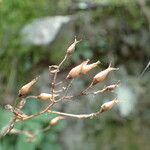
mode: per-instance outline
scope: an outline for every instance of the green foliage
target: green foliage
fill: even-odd
[[[62,0],[64,1],[58,0],[59,1],[51,0],[38,0],[34,1],[28,0],[24,1],[20,0],[4,0],[0,1],[0,33],[0,61],[1,59],[0,68],[2,77],[5,79],[6,83],[7,83],[9,76],[11,72],[12,64],[8,65],[8,62],[13,62],[14,59],[16,59],[18,64],[16,68],[15,68],[21,78],[25,74],[32,69],[32,65],[36,64],[43,60],[47,56],[49,55],[49,52],[37,47],[22,46],[21,43],[20,31],[23,26],[28,23],[32,21],[33,19],[45,16],[58,15],[63,14],[64,12],[64,5],[65,7],[67,1]],[[47,58],[47,61],[49,61],[49,58]]]

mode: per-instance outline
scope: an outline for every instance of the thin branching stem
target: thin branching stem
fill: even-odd
[[[12,130],[17,119],[17,115],[16,117],[15,114],[6,126],[7,127],[3,128],[0,134],[0,139],[10,132]]]
[[[82,119],[92,118],[97,116],[102,112],[99,111],[94,113],[86,114],[75,114],[65,113],[57,111],[54,111],[48,110],[49,113],[51,113],[64,116],[69,117],[77,118]]]
[[[62,60],[59,64],[60,65],[55,65],[49,66],[49,73],[53,75],[52,80],[51,95],[52,95],[51,102],[44,108],[37,113],[36,114],[26,115],[22,110],[22,109],[25,105],[26,101],[31,98],[38,99],[38,96],[28,96],[31,91],[32,84],[28,84],[32,82],[30,82],[21,88],[21,91],[19,89],[19,93],[20,91],[22,97],[20,97],[19,102],[16,106],[7,105],[6,108],[8,110],[14,114],[13,116],[6,126],[0,133],[0,138],[4,137],[5,135],[9,133],[14,134],[25,134],[28,139],[28,141],[32,141],[37,135],[39,132],[43,132],[48,131],[51,127],[57,125],[58,121],[63,119],[67,117],[82,119],[92,118],[98,116],[102,112],[101,109],[98,111],[94,113],[86,114],[74,114],[56,111],[51,109],[53,106],[61,101],[66,100],[73,100],[78,98],[82,96],[85,96],[91,94],[95,95],[99,93],[101,93],[105,91],[110,91],[114,89],[118,86],[118,84],[114,84],[106,87],[96,92],[86,92],[89,90],[94,86],[93,82],[84,90],[75,95],[67,96],[69,95],[68,93],[72,84],[74,80],[74,78],[70,81],[65,89],[57,90],[55,87],[64,82],[62,81],[57,83],[57,77],[61,67],[66,60],[72,55],[72,52],[74,52],[75,48],[75,44],[72,44],[69,50],[68,50],[71,54],[67,52],[63,59]],[[46,113],[60,115],[53,119],[51,121],[45,128],[35,130],[35,132],[31,131],[21,130],[14,128],[15,123],[18,122],[24,121],[35,118],[41,115]],[[60,97],[55,99],[55,94],[63,91],[65,93]],[[81,68],[79,72],[81,73]],[[103,104],[103,108],[104,110],[104,106]],[[75,41],[78,42],[80,41]]]
[[[23,121],[31,119],[39,116],[47,112],[55,103],[56,102],[52,102],[51,104],[47,106],[44,110],[40,111],[39,113],[28,116],[22,118],[16,121]]]

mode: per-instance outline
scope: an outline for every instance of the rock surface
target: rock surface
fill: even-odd
[[[25,25],[21,31],[21,34],[23,38],[22,41],[23,44],[28,45],[45,45],[49,44],[54,41],[61,28],[64,24],[67,24],[70,20],[71,19],[70,16],[52,16],[54,17],[49,17],[41,18],[33,20],[34,21],[29,24]]]

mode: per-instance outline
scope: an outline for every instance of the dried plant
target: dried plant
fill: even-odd
[[[80,39],[78,42],[75,37],[74,43],[69,46],[66,51],[66,54],[63,59],[59,64],[60,65],[55,65],[49,66],[49,72],[53,77],[53,79],[51,85],[51,93],[40,93],[39,95],[35,96],[29,95],[40,78],[41,77],[37,77],[31,81],[20,88],[18,96],[19,100],[18,104],[16,106],[6,105],[6,109],[14,114],[10,121],[2,130],[0,134],[0,138],[4,137],[7,134],[23,134],[27,136],[28,141],[32,141],[35,137],[35,132],[27,131],[22,131],[13,127],[18,122],[22,122],[22,123],[27,120],[32,119],[43,114],[47,113],[54,114],[58,115],[58,116],[52,119],[49,123],[47,127],[40,129],[38,129],[38,132],[43,132],[48,130],[52,127],[58,124],[59,121],[67,118],[68,117],[83,119],[88,118],[92,118],[97,116],[104,112],[106,112],[110,110],[119,100],[115,99],[111,101],[104,103],[101,107],[100,105],[99,110],[93,113],[87,114],[71,114],[54,110],[53,106],[61,102],[62,101],[69,100],[73,100],[77,97],[83,96],[86,95],[91,94],[95,95],[104,92],[108,91],[106,92],[112,91],[119,86],[120,82],[119,80],[116,84],[114,84],[106,86],[101,90],[100,90],[93,92],[87,92],[92,87],[106,80],[109,73],[114,70],[118,70],[120,68],[115,68],[111,67],[111,64],[104,70],[95,75],[92,80],[90,85],[85,89],[83,89],[79,94],[75,95],[68,96],[68,92],[71,85],[74,80],[82,75],[86,75],[93,69],[98,65],[100,64],[100,60],[94,63],[88,64],[90,60],[88,59],[82,62],[82,63],[75,67],[71,69],[71,70],[68,74],[63,82],[67,80],[71,79],[67,86],[58,91],[56,91],[56,87],[61,83],[56,82],[57,77],[64,62],[68,59],[70,59],[74,52],[75,52],[76,44],[80,42]],[[42,102],[46,101],[50,103],[44,109],[39,111],[38,113],[30,115],[25,114],[22,110],[23,107],[25,107],[26,101],[29,97],[32,97]],[[59,96],[60,93],[62,95],[63,92],[63,96]]]

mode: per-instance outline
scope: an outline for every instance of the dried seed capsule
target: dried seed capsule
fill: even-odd
[[[104,88],[104,91],[112,91],[116,88],[119,87],[119,83],[120,85],[119,81],[118,83],[110,85]]]
[[[100,112],[103,113],[101,112],[106,112],[110,110],[117,102],[120,102],[115,98],[114,100],[104,103],[101,107]]]
[[[52,94],[45,93],[41,93],[41,94],[37,96],[37,99],[44,101],[52,101],[52,98],[53,98],[57,97],[58,95],[57,94],[53,94],[53,97],[52,96]]]
[[[34,84],[37,82],[39,77],[37,77],[22,87],[19,91],[18,97],[19,96],[20,97],[24,97],[28,95],[31,91]]]
[[[91,64],[87,64],[83,65],[81,72],[82,74],[86,74],[94,68],[99,64],[100,64],[100,61],[98,61],[96,62]]]
[[[73,43],[68,47],[67,51],[67,55],[71,55],[75,50],[76,44],[80,42],[82,40],[77,41],[75,36],[75,39]]]
[[[101,82],[105,80],[110,72],[114,70],[119,70],[119,68],[115,68],[111,67],[111,64],[110,64],[107,69],[104,70],[95,75],[92,82],[92,85],[94,85]]]
[[[89,60],[87,60],[81,63],[81,64],[77,66],[72,69],[71,70],[67,76],[66,79],[73,79],[81,75],[81,72],[83,65],[87,64]]]
[[[94,92],[94,94],[103,93],[101,92],[110,91],[112,92],[115,88],[119,87],[120,81],[119,81],[115,84],[111,84],[113,85],[106,86],[101,90]]]
[[[58,116],[54,118],[50,121],[49,125],[52,126],[53,126],[57,125],[60,120],[64,119],[64,117],[62,116]]]

